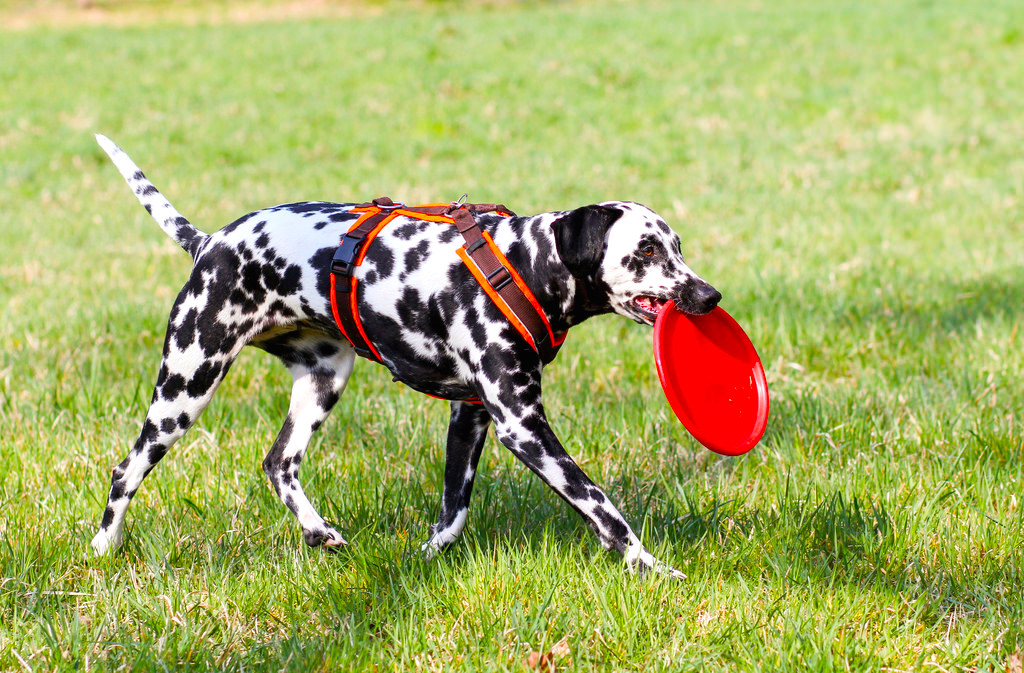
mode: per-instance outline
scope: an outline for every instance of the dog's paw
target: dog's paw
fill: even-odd
[[[119,531],[115,533],[108,531],[100,530],[91,541],[90,545],[95,556],[100,557],[108,554],[121,545],[123,539],[122,535]]]
[[[684,573],[668,565],[658,562],[651,571],[657,574],[670,577],[677,580],[684,580],[688,577]]]
[[[326,525],[312,529],[303,529],[303,536],[304,542],[311,547],[318,547],[322,546],[329,550],[337,549],[348,544],[346,540],[332,526]]]
[[[429,561],[435,558],[447,545],[440,542],[436,537],[432,535],[430,540],[424,543],[420,548],[421,555],[425,561]]]
[[[649,575],[657,576],[670,577],[677,580],[684,580],[688,577],[680,571],[655,559],[649,564],[639,562],[628,566],[631,571],[642,577]]]
[[[457,524],[439,530],[437,525],[431,527],[430,538],[422,545],[420,549],[424,559],[428,561],[433,559],[442,551],[454,543],[457,539],[464,525],[464,516]]]
[[[624,556],[624,561],[630,571],[642,576],[651,574],[670,577],[679,580],[686,579],[686,575],[680,571],[660,561],[647,551],[642,545],[637,544],[629,546]]]

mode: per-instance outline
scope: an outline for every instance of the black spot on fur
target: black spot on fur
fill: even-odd
[[[277,290],[281,277],[272,265],[265,265],[262,267],[263,283],[267,289],[272,291]]]
[[[247,214],[239,218],[222,228],[220,232],[230,232],[234,230],[243,224],[256,215],[259,211],[255,211]]]
[[[244,314],[250,314],[256,312],[259,308],[258,304],[249,298],[245,293],[237,289],[232,291],[228,300]]]
[[[115,479],[112,483],[109,495],[108,500],[112,502],[121,499],[124,495],[124,483],[119,479]]]
[[[469,328],[471,337],[476,348],[481,348],[487,343],[487,334],[485,328],[481,322],[477,310],[472,306],[468,306],[465,317],[465,323]]]
[[[319,406],[326,411],[332,409],[339,399],[339,394],[329,383],[326,385],[318,386],[317,394],[317,398]]]
[[[593,512],[593,516],[601,521],[605,528],[610,534],[610,542],[617,551],[624,552],[628,542],[628,531],[626,525],[619,519],[601,507],[596,507]]]
[[[425,239],[421,241],[415,246],[407,251],[404,257],[405,267],[407,272],[411,272],[417,270],[430,249],[430,241]]]
[[[242,281],[242,286],[246,291],[252,295],[263,294],[261,265],[255,262],[249,262],[242,267],[240,274]]]
[[[664,264],[665,252],[659,238],[655,235],[644,235],[639,239],[636,251],[623,257],[621,261],[622,266],[633,274],[635,282],[640,282],[652,266]],[[654,248],[653,254],[647,255],[642,251],[647,248]]]
[[[275,300],[268,308],[268,315],[283,318],[289,318],[294,317],[294,312],[280,300]]]
[[[330,357],[338,353],[338,348],[334,344],[327,342],[320,342],[316,348],[316,353],[322,357]]]
[[[228,338],[228,330],[226,326],[214,317],[216,312],[208,309],[204,310],[201,319],[203,325],[199,340],[200,345],[205,355],[211,356],[219,352],[227,352],[232,348],[233,344]],[[208,318],[204,323],[203,318]]]
[[[283,204],[272,209],[275,210],[286,210],[297,214],[314,213],[321,212],[328,209],[329,206],[335,204],[328,204],[320,202],[299,202],[297,203]]]
[[[396,305],[400,317],[408,320],[410,324],[415,324],[423,308],[421,304],[419,292],[415,288],[406,286],[404,289],[401,297]]]
[[[179,374],[169,375],[161,388],[161,394],[164,399],[169,401],[175,399],[185,387],[185,379]]]
[[[327,247],[317,250],[306,262],[317,272],[315,276],[317,292],[323,297],[329,297],[331,281],[330,266],[336,247]]]
[[[153,465],[159,462],[167,452],[167,447],[160,444],[154,444],[150,446],[148,457],[150,464]]]
[[[373,261],[378,272],[382,278],[386,278],[390,276],[394,269],[394,255],[392,251],[385,246],[373,246],[370,253],[373,257]]]
[[[151,420],[147,419],[144,423],[140,434],[133,447],[133,453],[138,453],[142,451],[144,447],[156,440],[158,433],[157,426]],[[128,462],[127,458],[119,467],[124,467]],[[123,468],[120,473],[123,477]]]
[[[277,478],[275,478],[282,460],[282,455],[285,448],[290,440],[293,428],[293,421],[290,415],[286,417],[281,429],[270,450],[264,459],[262,465],[265,473],[269,478],[275,490],[280,496],[280,490]]]
[[[187,394],[193,398],[199,398],[204,394],[213,386],[221,372],[222,368],[220,364],[209,361],[205,361],[197,368],[193,377],[188,383],[186,389]]]
[[[301,279],[302,271],[300,266],[296,265],[290,265],[284,272],[276,291],[281,295],[286,296],[293,295],[299,292],[301,288]]]
[[[191,308],[186,314],[181,323],[174,331],[175,342],[179,350],[185,350],[195,339],[197,312],[196,308]]]
[[[415,235],[419,228],[414,222],[406,222],[393,230],[391,235],[401,240],[409,240]]]
[[[520,217],[513,217],[508,219],[508,223],[514,234],[516,239],[521,238],[526,229],[528,218]],[[495,222],[499,221],[501,218],[497,216],[492,216]]]

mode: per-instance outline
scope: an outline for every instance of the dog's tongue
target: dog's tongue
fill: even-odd
[[[636,299],[636,303],[643,309],[654,313],[658,313],[664,303],[650,297],[642,296]]]

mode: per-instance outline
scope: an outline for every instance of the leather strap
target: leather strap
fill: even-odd
[[[541,357],[545,364],[553,360],[564,339],[564,334],[556,338],[539,304],[526,284],[497,247],[487,232],[483,231],[468,208],[461,206],[450,209],[450,214],[457,229],[466,242],[459,254],[483,288],[517,329]]]

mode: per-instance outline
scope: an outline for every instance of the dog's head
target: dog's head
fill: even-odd
[[[588,291],[600,293],[612,311],[641,323],[652,325],[663,305],[671,299],[681,311],[694,314],[705,314],[716,307],[722,295],[698,276],[686,265],[680,250],[680,239],[656,212],[640,204],[616,201],[583,207],[570,212],[553,223],[557,253],[574,278],[585,283]]]

